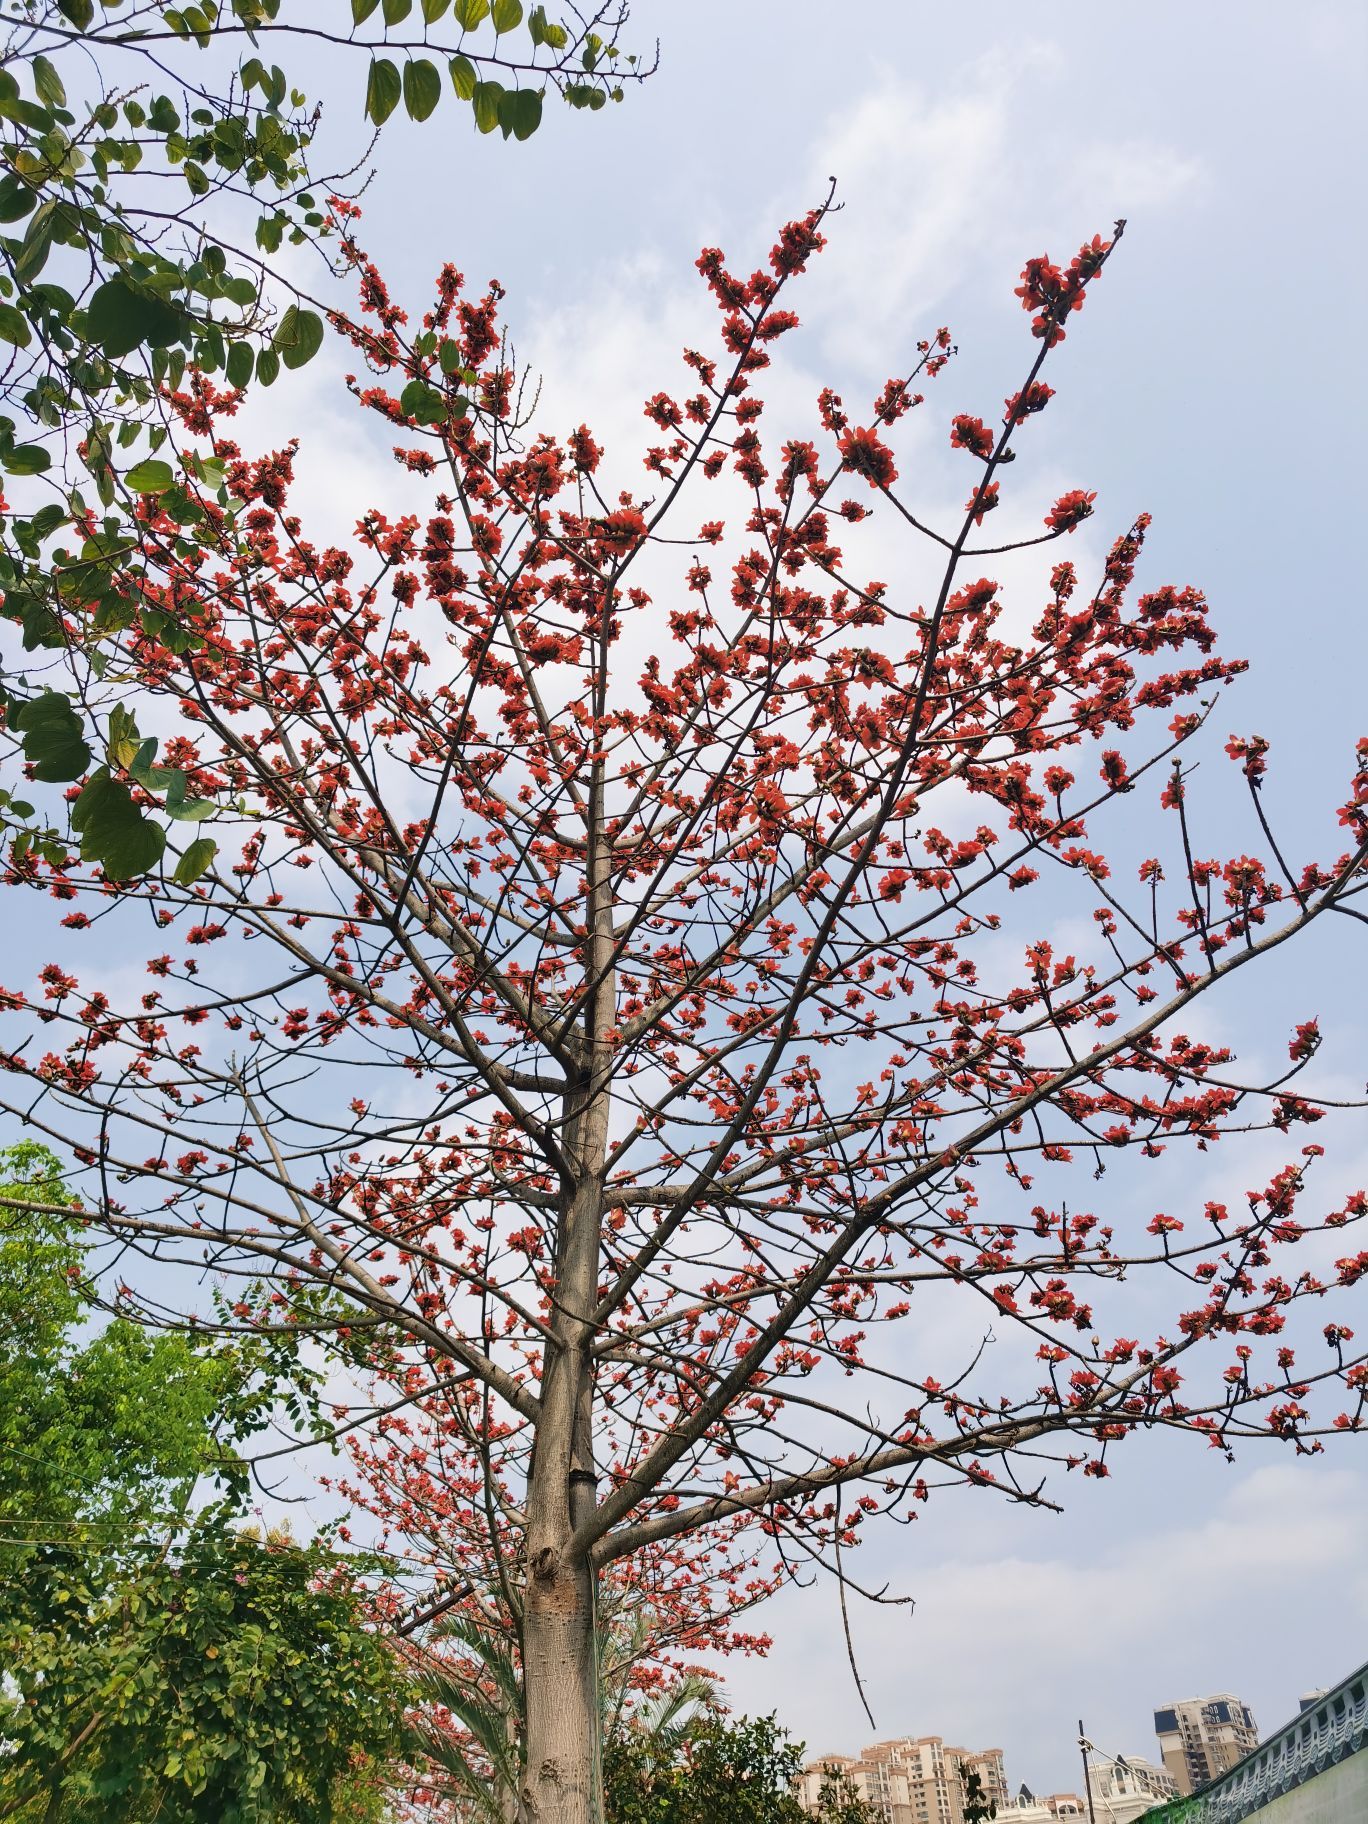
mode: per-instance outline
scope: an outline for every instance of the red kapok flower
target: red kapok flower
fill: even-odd
[[[1021,392],[1016,393],[1005,400],[1004,423],[1041,412],[1054,393],[1054,389],[1042,382],[1036,380]]]
[[[993,481],[988,483],[974,494],[965,504],[965,512],[972,512],[975,524],[981,525],[985,515],[999,504],[999,482]]]
[[[602,452],[586,426],[582,424],[576,431],[572,432],[568,441],[573,462],[578,470],[584,473],[592,473],[598,467]]]
[[[994,442],[992,434],[981,419],[965,414],[956,414],[952,420],[951,441],[952,447],[964,449],[984,460],[991,456]]]
[[[1092,514],[1096,493],[1075,489],[1061,496],[1046,516],[1045,523],[1050,530],[1056,532],[1070,532]]]
[[[844,468],[863,476],[873,488],[889,488],[897,479],[897,472],[891,452],[872,428],[858,427],[840,438],[838,445]]]
[[[779,239],[771,251],[770,262],[773,270],[781,279],[804,271],[808,259],[826,245],[825,237],[818,231],[817,225],[821,217],[821,210],[812,210],[805,217],[788,223],[781,229]]]

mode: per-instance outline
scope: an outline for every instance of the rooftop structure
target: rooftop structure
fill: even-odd
[[[1055,1824],[1055,1820],[1080,1821],[1086,1824],[1087,1812],[1085,1799],[1077,1793],[1058,1793],[1038,1796],[1023,1784],[1015,1798],[999,1808],[998,1817],[1005,1824]]]
[[[1258,1730],[1249,1708],[1234,1694],[1224,1693],[1213,1696],[1178,1700],[1154,1711],[1154,1723],[1165,1767],[1172,1776],[1180,1794],[1190,1794],[1211,1782],[1237,1763],[1258,1744]]]

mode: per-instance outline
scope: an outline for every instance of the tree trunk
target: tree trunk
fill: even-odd
[[[527,1729],[523,1800],[525,1824],[602,1824],[600,1749],[601,1737],[594,1571],[585,1552],[570,1553],[574,1531],[591,1516],[597,1499],[592,1437],[593,1381],[587,1344],[591,1332],[580,1313],[591,1306],[601,1186],[591,1179],[573,1195],[563,1228],[561,1295],[542,1379],[542,1404],[529,1487],[526,1580],[523,1595],[523,1668]]]
[[[522,1814],[527,1824],[601,1824],[600,1726],[593,1607],[592,1573],[587,1565],[571,1566],[557,1555],[531,1568],[525,1593],[524,1632],[524,1670],[527,1710],[527,1752]]]
[[[543,1361],[539,1414],[529,1480],[523,1625],[523,1667],[527,1729],[523,1803],[526,1824],[602,1824],[601,1731],[594,1571],[583,1548],[571,1556],[570,1541],[595,1513],[597,1480],[594,1447],[593,1311],[596,1303],[612,1093],[612,1043],[616,994],[612,906],[606,848],[602,840],[602,768],[598,764],[590,792],[587,873],[589,939],[583,961],[587,988],[578,1048],[579,1065],[565,1091],[562,1136],[565,1158],[555,1263],[557,1289]]]

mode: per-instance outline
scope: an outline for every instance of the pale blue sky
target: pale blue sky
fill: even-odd
[[[872,0],[857,8],[799,0],[634,0],[636,41],[661,40],[661,69],[645,89],[593,119],[554,111],[524,147],[479,139],[445,107],[422,129],[390,124],[363,235],[397,290],[421,308],[440,260],[504,282],[521,353],[547,374],[547,413],[560,429],[584,417],[619,441],[642,438],[641,397],[676,380],[679,346],[708,313],[692,263],[703,242],[719,242],[749,271],[781,222],[820,196],[834,173],[845,205],[799,309],[807,325],[785,411],[804,409],[823,380],[855,399],[873,393],[917,337],[948,321],[964,353],[941,384],[939,407],[991,414],[1018,380],[1027,342],[1011,288],[1026,255],[1061,254],[1125,214],[1128,239],[1061,351],[1058,404],[1031,431],[1031,456],[1062,482],[1100,490],[1093,551],[1144,507],[1156,514],[1146,578],[1204,586],[1228,646],[1253,661],[1220,725],[1274,738],[1268,799],[1305,855],[1324,850],[1360,723],[1364,662],[1359,436],[1368,395],[1362,348],[1366,11],[1358,2],[1077,7],[1072,17],[990,0],[969,10]],[[929,1733],[1006,1751],[1009,1778],[1048,1790],[1075,1785],[1074,1718],[1109,1751],[1153,1753],[1152,1707],[1175,1696],[1231,1688],[1269,1729],[1294,1710],[1301,1689],[1334,1681],[1368,1655],[1368,1579],[1361,1546],[1368,1482],[1362,1438],[1311,1466],[1251,1449],[1237,1465],[1142,1438],[1118,1453],[1109,1484],[1067,1485],[1063,1519],[957,1495],[864,1548],[861,1576],[916,1599],[916,1607],[851,1612],[880,1735]],[[730,1668],[738,1706],[771,1709],[816,1749],[852,1749],[871,1736],[845,1665],[834,1591],[785,1594],[763,1616],[776,1642],[769,1661]],[[304,438],[304,506],[350,523],[371,499],[394,502],[394,471],[336,383],[343,362],[329,355],[243,417],[244,427]],[[1291,1018],[1319,1011],[1327,1032],[1321,1080],[1361,1087],[1368,1024],[1352,990],[1354,949],[1346,923],[1214,1015],[1231,1038],[1276,1044]],[[1363,1122],[1340,1129],[1333,1184],[1368,1176]],[[1277,1149],[1202,1164],[1237,1197]],[[320,69],[314,92],[356,94],[356,75]],[[338,144],[355,144],[351,102],[336,104]],[[1106,1195],[1159,1202],[1150,1186],[1116,1185]]]

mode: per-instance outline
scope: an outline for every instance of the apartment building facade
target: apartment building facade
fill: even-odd
[[[985,1797],[1001,1806],[1008,1800],[1002,1750],[973,1751],[947,1744],[939,1737],[903,1738],[868,1745],[857,1757],[833,1754],[807,1764],[800,1781],[799,1797],[806,1810],[816,1811],[825,1770],[839,1770],[885,1824],[964,1824],[964,1775],[971,1770],[978,1772]]]
[[[1179,1795],[1187,1796],[1219,1777],[1258,1746],[1258,1729],[1247,1706],[1231,1693],[1180,1700],[1155,1710],[1154,1721],[1164,1766],[1175,1781]]]

